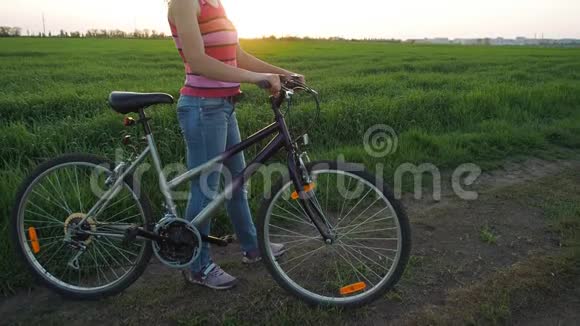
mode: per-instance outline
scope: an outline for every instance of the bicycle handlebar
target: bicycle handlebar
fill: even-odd
[[[281,107],[285,100],[288,100],[288,107],[284,115],[288,114],[289,116],[291,110],[292,96],[295,91],[304,91],[313,97],[315,102],[316,110],[316,115],[313,120],[315,124],[319,120],[320,112],[320,103],[318,95],[318,92],[299,81],[300,80],[294,76],[287,77],[285,76],[280,76],[282,84],[281,87],[281,91],[278,96],[271,95],[270,100],[273,109],[276,110]],[[270,89],[272,86],[270,82],[266,80],[263,80],[255,84],[262,89]]]
[[[285,76],[280,76],[282,84],[281,87],[281,91],[278,96],[271,95],[270,99],[273,109],[278,109],[281,107],[285,100],[288,100],[288,107],[286,113],[289,114],[291,107],[291,98],[295,91],[303,91],[312,96],[315,102],[316,110],[316,116],[314,120],[315,121],[319,120],[320,110],[320,103],[318,95],[318,92],[299,81],[300,80],[294,76],[287,77]],[[263,89],[270,89],[272,86],[270,82],[266,80],[264,80],[257,83],[257,87],[258,86]]]
[[[311,90],[310,88],[303,84],[299,82],[299,80],[298,76],[294,75],[287,77],[289,76],[284,76],[280,75],[280,78],[282,86],[282,90],[286,91],[291,90],[293,90],[297,88],[305,90]],[[269,89],[272,87],[271,83],[267,80],[262,80],[257,83],[257,86],[263,89]]]

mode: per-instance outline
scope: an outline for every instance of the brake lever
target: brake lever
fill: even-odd
[[[306,90],[308,87],[305,85],[301,83],[296,80],[292,79],[288,79],[282,83],[288,88],[292,89],[301,88]]]

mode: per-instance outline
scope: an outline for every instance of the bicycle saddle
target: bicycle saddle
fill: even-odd
[[[112,108],[112,109],[121,114],[136,113],[140,110],[156,104],[173,104],[174,100],[171,95],[163,93],[145,93],[125,92],[115,91],[110,94],[109,99],[109,104]]]

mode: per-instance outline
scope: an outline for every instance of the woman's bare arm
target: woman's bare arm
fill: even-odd
[[[237,56],[237,61],[240,68],[246,69],[250,71],[261,73],[269,73],[289,76],[292,75],[297,75],[297,74],[277,66],[270,64],[259,59],[243,50],[243,49],[238,43]],[[304,83],[304,76],[299,75]]]
[[[280,82],[277,75],[270,73],[265,73],[255,72],[225,64],[224,63],[209,56],[205,53],[203,40],[198,23],[197,15],[199,4],[197,0],[172,0],[169,6],[169,17],[172,22],[177,28],[182,45],[182,49],[186,60],[193,72],[214,80],[227,82],[250,83],[257,83],[264,80],[269,81],[272,86],[272,92],[277,93],[280,89]]]
[[[240,45],[238,45],[237,54],[237,58],[238,66],[244,69],[255,72],[264,73],[273,73],[283,75],[292,75],[293,73],[289,71],[279,67],[275,66],[263,61],[244,51]]]

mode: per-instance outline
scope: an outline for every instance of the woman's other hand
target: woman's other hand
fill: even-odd
[[[264,73],[259,73],[255,82],[257,84],[263,81],[268,81],[270,85],[270,86],[269,90],[272,95],[277,96],[278,96],[281,90],[281,84],[280,75],[276,74]]]
[[[296,81],[300,83],[306,85],[305,76],[300,74],[295,74],[295,73],[291,75],[290,74],[290,79],[291,78]]]

